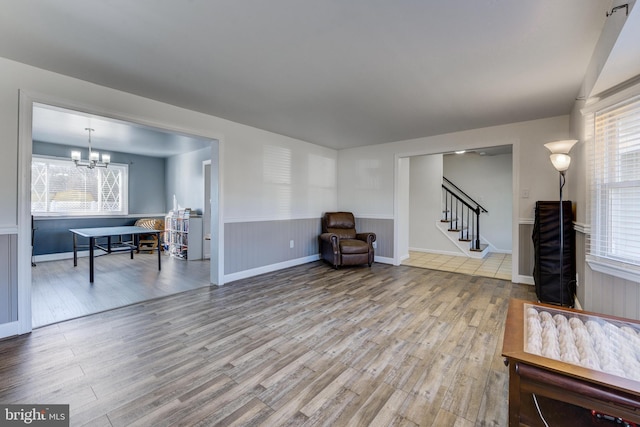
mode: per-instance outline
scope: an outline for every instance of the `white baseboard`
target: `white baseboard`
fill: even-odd
[[[281,263],[273,264],[226,275],[224,277],[224,283],[228,284],[231,282],[259,275],[276,271],[283,269],[321,260],[320,254],[310,256],[287,261]],[[380,263],[394,265],[394,259],[392,258],[375,256],[374,261]]]
[[[377,262],[381,263],[386,264],[394,265],[394,259],[392,258],[376,256],[374,256],[374,261]]]
[[[224,283],[227,284],[234,281],[259,275],[307,263],[316,261],[320,259],[320,254],[310,256],[291,260],[283,262],[260,267],[226,275],[224,277]]]
[[[530,285],[535,285],[534,279],[533,276],[517,275],[516,278],[516,282],[518,283]]]
[[[19,322],[17,321],[12,321],[14,322],[3,323],[5,324],[0,324],[0,339],[2,339],[19,335],[20,328],[19,327]]]
[[[502,249],[498,249],[494,247],[492,247],[491,251],[492,253],[507,254],[512,254],[512,250]]]
[[[466,255],[460,252],[445,251],[441,250],[436,250],[417,248],[409,248],[409,251],[419,252],[423,253],[427,253],[445,255],[454,256],[467,257]]]

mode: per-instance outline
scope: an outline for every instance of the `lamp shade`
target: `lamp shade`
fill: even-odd
[[[544,144],[544,145],[551,153],[550,158],[553,165],[557,171],[562,172],[566,171],[569,167],[571,159],[568,154],[573,146],[579,141],[576,140],[558,140],[560,141],[555,141]]]
[[[544,144],[545,147],[553,154],[569,154],[571,148],[579,141],[575,140],[558,140],[560,141],[555,141]]]
[[[569,168],[571,159],[569,155],[567,154],[555,153],[557,154],[551,154],[550,157],[552,163],[556,170],[560,172],[564,172]]]

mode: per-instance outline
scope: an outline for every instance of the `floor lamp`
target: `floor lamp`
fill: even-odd
[[[559,206],[560,234],[560,257],[559,261],[560,271],[560,306],[564,305],[564,225],[563,202],[563,189],[566,180],[565,173],[569,167],[571,159],[569,153],[574,144],[577,143],[577,140],[561,140],[544,144],[547,149],[551,152],[550,159],[553,165],[559,173],[559,198],[560,202]]]

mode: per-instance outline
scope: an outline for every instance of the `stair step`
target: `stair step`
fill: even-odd
[[[481,252],[485,250],[488,246],[487,244],[480,244],[480,248],[478,249],[471,248],[470,250],[474,252]]]
[[[449,232],[459,232],[462,230],[458,229],[448,229]]]

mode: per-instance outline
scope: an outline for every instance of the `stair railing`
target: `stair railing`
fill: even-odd
[[[480,251],[480,213],[489,213],[485,208],[445,177],[444,176],[442,185],[445,204],[445,215],[448,215],[449,231],[456,231],[461,233],[459,239],[462,241],[471,241],[471,250]],[[467,224],[466,229],[460,229],[458,222],[462,225]],[[454,220],[457,226],[454,229]],[[476,237],[473,239],[469,236]]]

